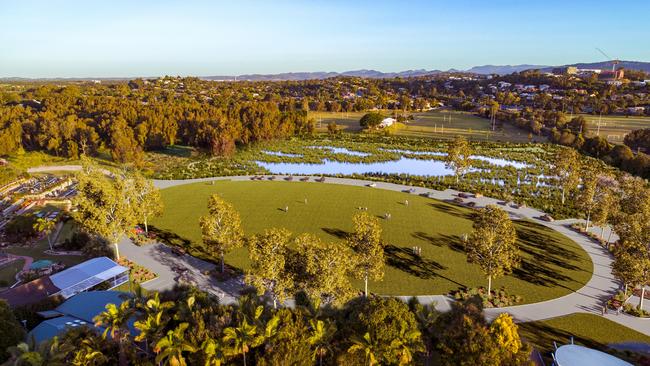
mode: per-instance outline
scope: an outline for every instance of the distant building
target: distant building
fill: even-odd
[[[379,125],[377,126],[380,128],[386,128],[392,126],[396,121],[397,120],[391,117],[389,117],[384,119],[383,119]]]
[[[127,293],[115,291],[92,291],[79,294],[66,301],[53,310],[39,312],[38,315],[45,319],[40,324],[30,331],[27,337],[28,340],[34,339],[36,344],[49,340],[65,332],[69,329],[85,326],[94,329],[100,333],[104,331],[103,328],[95,326],[94,318],[105,310],[107,304],[112,303],[118,305],[129,299],[131,295]],[[134,326],[135,317],[132,317],[127,323],[128,328],[132,334],[136,334]]]
[[[599,77],[598,75],[599,80],[605,81],[609,81],[620,80],[624,78],[624,70],[613,70],[615,71],[608,70],[604,70],[600,72]]]
[[[58,296],[67,299],[81,292],[91,290],[100,285],[104,288],[111,289],[129,281],[129,269],[119,265],[107,257],[97,257],[76,265],[54,274],[40,278],[0,293],[0,299],[4,299],[13,307],[35,303],[53,296]]]
[[[578,74],[578,70],[577,67],[573,66],[566,66],[568,67],[564,67],[554,68],[552,71],[553,74],[558,75],[574,75]]]

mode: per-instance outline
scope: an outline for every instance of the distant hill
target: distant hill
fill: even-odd
[[[201,78],[207,80],[236,80],[259,81],[292,80],[304,80],[323,79],[341,76],[359,77],[368,78],[383,78],[406,77],[411,77],[428,75],[440,73],[440,70],[425,70],[425,69],[401,71],[402,72],[382,72],[375,70],[360,69],[362,70],[356,70],[341,72],[296,72],[272,74],[247,74],[235,76],[207,76]]]
[[[630,61],[620,61],[616,68],[622,68],[630,70],[638,70],[646,72],[650,72],[650,62]],[[604,62],[584,63],[577,63],[564,66],[575,66],[579,68],[588,69],[611,69],[612,65],[611,61],[602,61]]]
[[[542,71],[551,71],[554,67],[569,66],[575,66],[579,68],[596,69],[611,69],[611,62],[605,60],[604,62],[584,63],[556,66],[526,64],[514,65],[490,65],[476,66],[466,70],[450,69],[446,71],[420,69],[395,72],[383,72],[375,70],[364,69],[340,72],[293,72],[273,74],[247,74],[235,76],[229,75],[204,76],[199,78],[206,80],[232,81],[236,80],[257,81],[290,81],[324,79],[341,76],[357,77],[378,79],[400,77],[404,78],[439,74],[444,73],[453,73],[462,72],[486,75],[492,74],[503,75],[534,69],[538,69]],[[16,77],[3,77],[0,81],[27,81],[31,80],[52,81],[124,80],[134,79],[136,77],[94,78],[39,78],[35,79]],[[622,61],[617,67],[626,69],[641,70],[650,73],[650,62],[628,61]]]
[[[477,66],[470,68],[467,72],[486,75],[492,74],[503,75],[511,74],[511,73],[534,69],[543,69],[548,68],[551,66],[541,65],[535,65],[524,64],[520,65],[491,65]]]

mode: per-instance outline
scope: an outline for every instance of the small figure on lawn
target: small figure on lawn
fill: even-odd
[[[289,207],[287,206],[286,205],[284,209],[285,213],[288,212]]]
[[[407,200],[405,200],[404,204],[407,206],[409,206],[409,201]]]

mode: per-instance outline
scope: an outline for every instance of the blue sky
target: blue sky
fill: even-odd
[[[116,77],[170,75],[227,75],[249,73],[272,73],[294,71],[341,71],[365,68],[389,71],[424,68],[429,69],[467,68],[485,64],[560,64],[604,60],[594,47],[600,47],[613,57],[628,60],[650,61],[650,27],[647,22],[650,6],[649,0],[611,1],[532,0],[452,1],[319,1],[315,0],[293,1],[216,1],[114,0],[100,1],[22,0],[18,1],[0,0],[0,77]]]

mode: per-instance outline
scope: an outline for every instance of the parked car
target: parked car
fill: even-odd
[[[186,251],[182,248],[174,246],[172,248],[171,246],[171,251],[174,255],[181,256],[185,255],[186,253]]]

